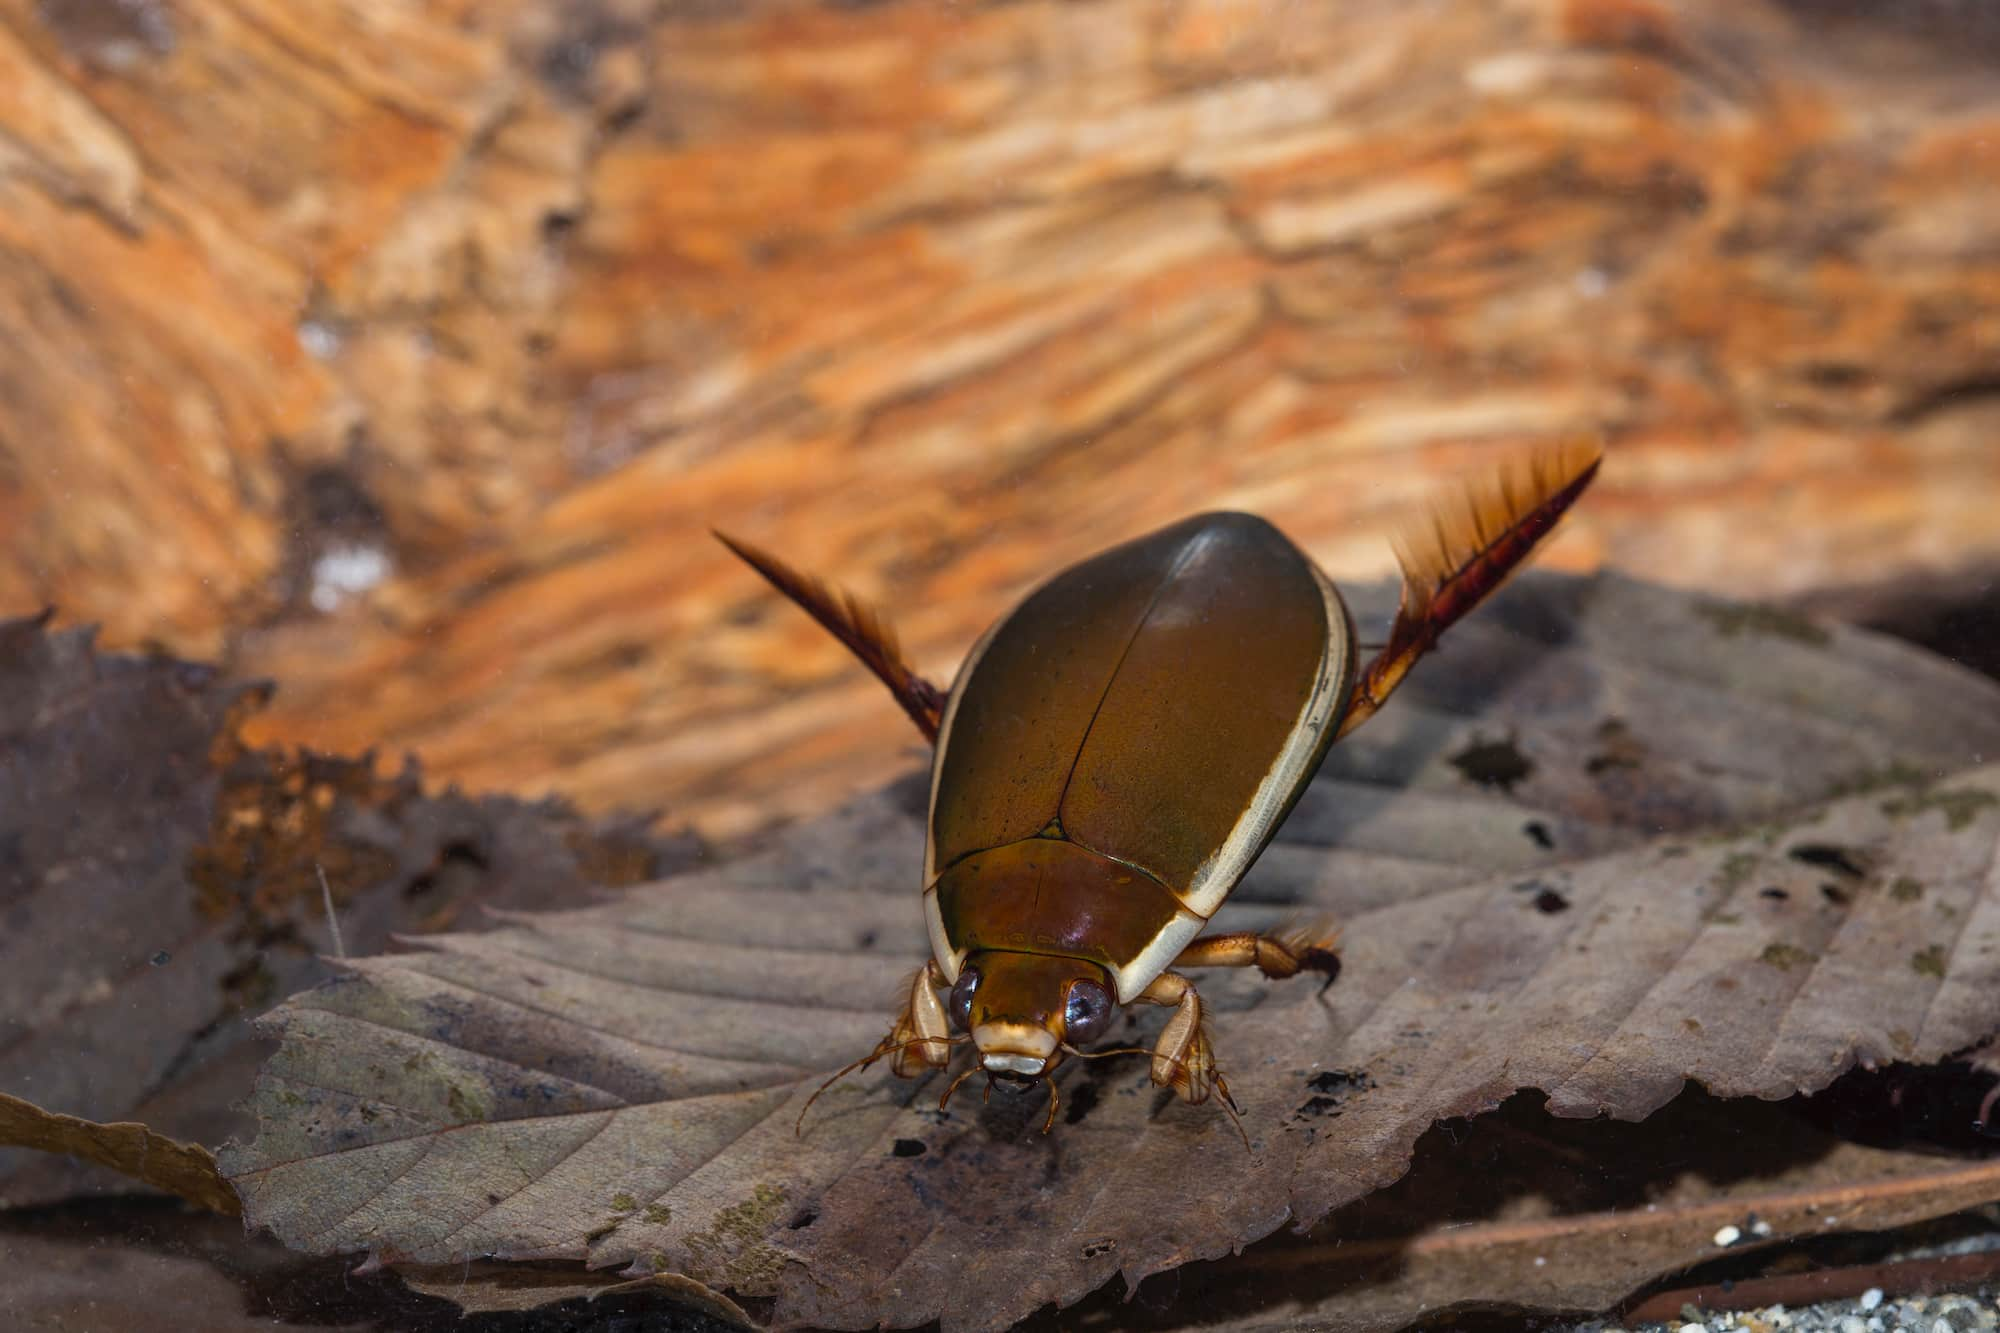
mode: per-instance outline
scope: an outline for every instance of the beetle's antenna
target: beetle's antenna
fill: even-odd
[[[982,1069],[976,1062],[953,1079],[941,1097],[938,1106],[940,1112],[944,1111],[949,1101],[959,1086],[968,1078]]]
[[[883,1058],[914,1046],[940,1044],[951,1046],[962,1044],[970,1039],[966,1033],[949,1037],[921,1037],[898,1043],[884,1043],[869,1054],[846,1065],[823,1082],[802,1108],[795,1123],[795,1137],[801,1136],[803,1120],[813,1104],[836,1082],[854,1072],[865,1069]]]
[[[1090,1052],[1085,1052],[1066,1043],[1060,1047],[1065,1052],[1083,1059],[1099,1059],[1128,1054],[1139,1054],[1166,1061],[1186,1072],[1188,1067],[1185,1061],[1145,1047],[1119,1047]],[[1218,1100],[1238,1131],[1247,1152],[1253,1151],[1240,1115],[1240,1109],[1236,1106],[1220,1070],[1213,1070],[1212,1075],[1218,1094]]]

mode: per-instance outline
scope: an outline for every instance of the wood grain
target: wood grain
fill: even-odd
[[[1986,29],[1940,26],[1923,4],[1871,19],[1859,7],[1649,0],[1365,1],[1309,12],[1283,0],[1089,0],[1085,3],[661,6],[631,0],[303,8],[256,0],[204,8],[0,1],[0,524],[0,605],[104,621],[112,643],[155,639],[279,679],[262,738],[417,750],[437,777],[609,805],[662,805],[718,835],[819,808],[914,762],[914,736],[870,680],[707,538],[720,525],[888,604],[917,665],[942,680],[983,625],[1041,574],[1103,545],[1199,507],[1256,508],[1345,576],[1385,573],[1390,525],[1441,478],[1580,431],[1608,440],[1606,475],[1549,554],[1562,566],[1608,561],[1655,579],[1769,598],[1977,567],[2000,558],[2000,82]],[[357,549],[386,562],[387,580],[346,597],[314,570]]]

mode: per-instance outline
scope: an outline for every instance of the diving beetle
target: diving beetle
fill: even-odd
[[[1212,1093],[1235,1112],[1210,1044],[1199,993],[1180,968],[1254,966],[1274,980],[1313,970],[1332,984],[1340,966],[1330,938],[1303,929],[1200,935],[1307,787],[1329,746],[1375,713],[1442,632],[1498,587],[1592,481],[1602,456],[1594,445],[1541,449],[1435,506],[1395,544],[1404,588],[1388,641],[1362,667],[1352,619],[1336,587],[1306,554],[1265,520],[1244,513],[1201,513],[1100,553],[1044,582],[977,640],[947,694],[908,668],[888,626],[868,606],[744,542],[715,535],[851,649],[882,680],[934,747],[921,898],[933,957],[908,982],[903,1010],[877,1048],[834,1077],[887,1057],[898,1077],[947,1068],[955,1047],[971,1043],[978,1060],[944,1091],[983,1070],[991,1087],[1047,1081],[1066,1055],[1088,1057],[1120,1007],[1141,1002],[1174,1008],[1150,1050],[1152,1081],[1197,1104]],[[1052,1080],[1046,1133],[1059,1100]]]

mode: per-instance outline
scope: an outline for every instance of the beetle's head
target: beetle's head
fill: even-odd
[[[1116,1006],[1109,976],[1101,966],[1084,959],[1002,951],[979,951],[965,960],[947,1005],[953,1026],[971,1035],[984,1071],[1005,1083],[1026,1084],[1050,1074],[1063,1058],[1061,1047],[1093,1041],[1107,1029]]]

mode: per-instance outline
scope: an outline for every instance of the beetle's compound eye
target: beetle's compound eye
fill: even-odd
[[[949,1015],[954,1027],[963,1032],[970,1031],[970,1012],[973,995],[980,982],[980,974],[977,968],[968,966],[962,970],[949,995],[948,1005]]]
[[[1113,1009],[1112,997],[1103,986],[1086,979],[1077,979],[1070,987],[1064,1013],[1066,1040],[1073,1044],[1092,1041],[1102,1034],[1108,1025]]]

